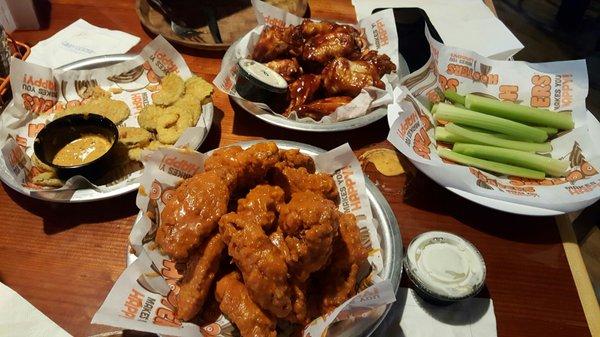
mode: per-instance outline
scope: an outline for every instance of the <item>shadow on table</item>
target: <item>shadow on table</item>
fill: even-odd
[[[433,213],[450,216],[464,224],[491,235],[513,241],[542,244],[561,242],[561,238],[557,231],[556,224],[553,217],[538,217],[518,215],[499,211],[474,203],[455,194],[442,187],[419,171],[415,171],[407,180],[404,197],[404,204]]]
[[[328,150],[332,149],[348,142],[353,149],[358,149],[377,142],[380,142],[386,139],[389,129],[385,117],[370,125],[358,129],[345,131],[321,133],[297,131],[286,129],[264,122],[242,108],[230,98],[230,103],[234,111],[234,115],[233,134],[255,137],[262,137],[266,139],[282,139],[304,143]]]
[[[136,193],[132,192],[127,194],[110,199],[86,203],[56,203],[32,198],[21,194],[13,190],[8,186],[3,184],[4,189],[9,197],[21,207],[43,219],[44,231],[47,234],[52,234],[64,231],[82,224],[91,223],[101,223],[125,218],[136,214],[138,210],[135,203]]]
[[[213,121],[209,132],[206,138],[202,144],[199,149],[200,152],[205,153],[209,151],[218,147],[220,143],[221,137],[221,122],[224,116],[224,112],[220,109],[215,106],[213,114]]]

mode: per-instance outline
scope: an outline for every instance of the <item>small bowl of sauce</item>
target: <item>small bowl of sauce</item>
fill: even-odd
[[[106,171],[105,167],[110,161],[110,155],[118,140],[118,130],[115,124],[107,118],[97,114],[91,113],[87,114],[76,114],[64,116],[49,123],[39,132],[34,143],[34,153],[44,163],[57,169],[58,175],[65,180],[74,175],[81,175],[91,179],[98,178]]]
[[[408,246],[404,261],[404,266],[408,276],[415,286],[417,292],[423,299],[436,304],[448,304],[475,296],[483,287],[486,274],[486,267],[482,256],[475,246],[465,239],[457,235],[441,231],[429,231],[415,237]]]

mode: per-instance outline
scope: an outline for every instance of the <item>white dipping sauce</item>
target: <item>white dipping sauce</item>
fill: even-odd
[[[424,233],[414,238],[407,249],[406,264],[409,274],[415,283],[426,291],[444,299],[453,300],[465,298],[475,294],[482,288],[486,271],[484,262],[480,253],[471,243],[456,235],[439,231],[433,231]]]

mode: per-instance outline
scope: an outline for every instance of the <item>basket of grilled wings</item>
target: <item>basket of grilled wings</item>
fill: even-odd
[[[230,47],[224,58],[220,72],[214,81],[215,85],[230,95],[245,109],[260,116],[256,107],[285,119],[307,123],[334,123],[363,117],[391,103],[393,90],[397,82],[398,49],[395,24],[392,11],[382,11],[362,20],[356,25],[299,18],[256,0],[254,4],[260,25]],[[385,112],[377,111],[383,116]]]
[[[169,335],[184,336],[254,336],[321,335],[326,331],[351,331],[363,333],[384,316],[386,305],[394,301],[394,291],[399,282],[399,265],[392,265],[393,255],[402,253],[397,224],[390,211],[372,212],[371,207],[381,210],[390,208],[373,185],[367,186],[358,162],[348,145],[310,157],[285,143],[264,142],[217,149],[209,155],[173,149],[158,149],[146,163],[137,202],[141,211],[130,236],[130,242],[139,257],[122,274],[92,322]],[[140,319],[140,312],[127,307],[133,295],[142,308],[147,304],[147,313]],[[131,319],[122,319],[124,311]],[[310,150],[299,144],[305,153]]]

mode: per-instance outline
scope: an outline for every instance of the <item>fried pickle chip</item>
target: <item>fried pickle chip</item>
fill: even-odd
[[[192,125],[196,125],[197,122],[202,112],[201,104],[201,100],[193,96],[186,93],[183,97],[176,102],[173,106],[180,108],[182,112],[186,113],[187,115],[191,116],[192,120]]]
[[[184,110],[177,106],[172,106],[164,110],[166,112],[157,119],[157,138],[162,143],[171,145],[175,143],[186,129],[193,125],[193,116]]]
[[[153,140],[145,149],[150,150],[154,150],[168,146],[166,145],[168,144],[164,144],[157,140]]]
[[[153,104],[147,106],[142,109],[137,118],[139,125],[143,128],[149,131],[153,131],[156,130],[156,121],[159,116],[163,114],[165,109],[159,106]]]
[[[117,100],[113,100],[107,97],[94,98],[88,102],[78,106],[70,107],[56,113],[55,115],[55,119],[72,114],[78,114],[93,113],[101,115],[109,119],[117,125],[124,121],[130,114],[130,110],[125,102]]]
[[[201,101],[205,98],[210,96],[213,91],[213,86],[208,82],[202,78],[193,74],[190,78],[185,81],[185,91],[186,95],[190,95],[197,98]]]
[[[152,134],[148,131],[142,128],[136,127],[118,127],[119,135],[119,141],[125,145],[130,148],[140,147],[144,147],[148,145],[152,140]]]
[[[143,149],[144,148],[136,147],[128,150],[128,155],[129,159],[136,161],[141,161],[141,156]]]
[[[100,87],[98,86],[94,86],[96,87],[93,87],[91,96],[93,99],[104,98],[110,98],[112,95],[112,93],[108,91],[104,90]]]
[[[63,181],[59,179],[54,171],[49,171],[47,172],[43,172],[38,174],[32,178],[32,183],[33,183],[40,186],[51,187],[61,187],[64,185]]]
[[[42,171],[47,172],[55,172],[55,169],[52,167],[44,163],[34,154],[31,157],[32,164],[36,167]]]
[[[153,94],[152,95],[153,103],[159,105],[168,106],[172,104],[184,94],[185,84],[181,77],[174,73],[170,73],[161,79],[161,90]]]

